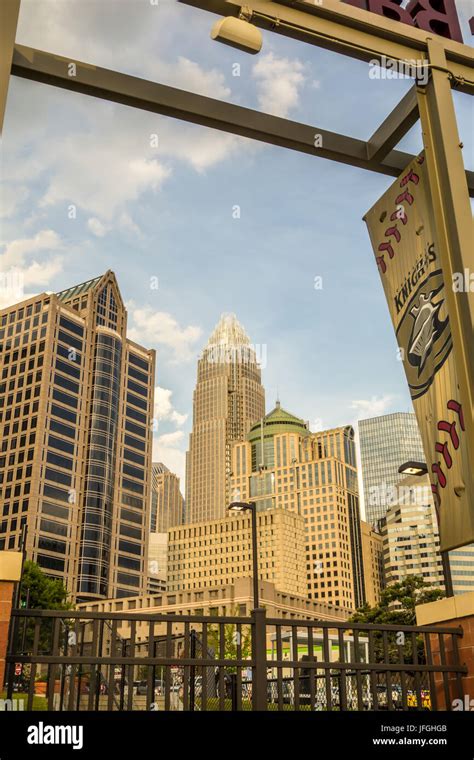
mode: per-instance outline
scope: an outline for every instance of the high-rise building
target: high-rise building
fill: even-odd
[[[411,476],[402,479],[397,486],[398,496],[395,503],[388,508],[386,515],[380,522],[384,553],[384,567],[386,585],[401,581],[408,576],[421,576],[426,583],[444,590],[444,579],[440,549],[439,534],[435,509],[428,477]]]
[[[233,499],[252,500],[259,510],[283,508],[302,516],[305,523],[306,583],[308,597],[351,610],[362,605],[365,599],[356,462],[353,429],[349,426],[311,434],[306,422],[283,410],[278,401],[276,407],[259,422],[253,425],[245,442],[234,444],[232,458],[232,481]]]
[[[180,481],[178,476],[172,472],[162,463],[153,463],[152,468],[151,491],[151,505],[150,528],[151,532],[166,533],[170,527],[182,524],[184,519],[184,500],[180,490]]]
[[[462,594],[470,591],[474,591],[474,545],[470,544],[449,552],[449,558],[453,591],[455,595]]]
[[[193,424],[186,461],[186,523],[197,523],[218,519],[225,515],[230,496],[231,448],[234,442],[243,440],[251,425],[265,414],[264,390],[261,383],[261,373],[254,348],[250,344],[248,336],[233,314],[224,314],[212,334],[198,362],[197,381],[193,398]]]
[[[167,587],[168,542],[168,533],[163,533],[153,532],[149,534],[148,559],[148,592],[151,593],[166,591]]]
[[[361,461],[361,468],[366,516],[366,521],[372,525],[385,516],[386,510],[396,498],[395,490],[400,477],[398,470],[401,465],[409,461],[425,462],[425,457],[415,414],[399,412],[358,421],[358,425]]]
[[[251,517],[249,512],[239,513],[229,513],[223,519],[173,528],[168,533],[168,591],[194,590],[233,584],[238,578],[253,577],[253,567]],[[304,522],[301,517],[284,509],[273,509],[257,514],[259,580],[272,582],[278,591],[303,596],[306,592],[304,549]]]
[[[56,294],[42,294],[0,311],[0,346],[1,368],[0,399],[1,454],[0,459],[1,496],[0,549],[18,549],[23,524],[28,526],[26,556],[39,564],[48,575],[63,579],[73,599],[102,598],[133,595],[146,591],[147,575],[146,557],[150,502],[151,440],[155,353],[126,338],[127,315],[114,273],[110,272]]]
[[[383,539],[377,528],[371,526],[366,522],[361,520],[361,534],[365,589],[365,601],[372,607],[376,606],[380,601],[381,597],[381,593],[384,587]]]

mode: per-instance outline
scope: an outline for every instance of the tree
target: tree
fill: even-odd
[[[426,583],[422,577],[412,575],[399,582],[386,587],[382,592],[379,604],[373,607],[367,604],[358,609],[348,621],[352,622],[385,625],[416,626],[416,605],[427,603],[443,598],[445,594],[441,589],[433,588],[431,584]],[[413,654],[412,637],[396,631],[387,633],[388,654],[390,662],[398,662],[402,653],[406,662],[413,662]],[[374,639],[374,646],[376,661],[381,662],[385,657],[382,632],[375,632]],[[420,663],[425,661],[424,641],[422,636],[416,637],[418,657]]]
[[[23,569],[20,591],[20,607],[29,609],[62,610],[68,611],[75,606],[68,600],[68,592],[60,579],[54,579],[45,575],[41,567],[32,561],[26,560]],[[27,652],[33,647],[35,625],[34,619],[27,617],[20,624],[19,639]],[[40,619],[39,652],[49,652],[51,647],[52,619]],[[26,624],[26,630],[23,634],[23,628]]]
[[[68,593],[61,580],[51,578],[44,574],[40,566],[29,560],[25,560],[21,582],[20,599],[20,606],[32,609],[68,610],[75,606],[68,601]]]
[[[238,653],[238,647],[240,643],[241,659],[245,660],[251,658],[252,641],[251,636],[251,625],[245,625],[241,626],[240,641],[239,640],[239,633],[235,624],[227,622],[224,626],[224,656],[226,660],[233,661],[237,659]],[[209,627],[208,636],[208,645],[214,651],[216,659],[220,657],[220,624],[216,624]],[[236,668],[230,663],[226,670],[228,672],[236,672]],[[230,614],[234,617],[238,617],[238,608]]]
[[[422,577],[413,575],[407,577],[402,581],[386,587],[382,592],[379,604],[372,608],[367,604],[357,610],[355,614],[350,618],[351,622],[410,625],[416,625],[415,606],[440,599],[445,596],[443,591],[426,583]]]

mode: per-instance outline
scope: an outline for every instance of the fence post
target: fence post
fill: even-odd
[[[259,711],[267,711],[267,672],[266,649],[266,612],[264,608],[258,608],[251,611],[253,632],[252,639],[252,656],[254,663],[252,677],[252,709]]]
[[[194,662],[190,668],[190,685],[189,708],[190,712],[195,712],[195,692],[196,668]],[[190,634],[190,656],[192,660],[196,660],[196,633],[194,629],[191,629]],[[207,678],[207,669],[203,669],[203,672],[201,684],[202,684],[204,678]]]

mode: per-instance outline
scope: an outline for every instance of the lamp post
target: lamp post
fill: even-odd
[[[253,567],[253,599],[254,609],[259,609],[259,595],[258,572],[258,557],[257,534],[257,515],[256,504],[252,502],[248,502],[234,501],[229,504],[228,510],[234,512],[240,512],[251,511],[252,543]]]
[[[410,461],[400,465],[398,472],[401,474],[421,477],[428,474],[428,468],[425,462]],[[449,557],[449,552],[445,551],[440,553],[441,555],[446,595],[448,597],[453,597],[454,595]]]

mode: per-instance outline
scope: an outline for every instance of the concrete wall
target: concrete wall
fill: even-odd
[[[463,631],[463,636],[458,640],[459,660],[461,665],[466,665],[468,669],[468,674],[462,678],[462,687],[464,702],[462,706],[457,703],[454,704],[454,709],[463,709],[474,710],[474,592],[470,592],[416,607],[417,624],[421,625],[444,626],[454,627],[461,626]],[[434,634],[430,636],[431,645],[435,664],[441,664],[441,657],[438,636]],[[460,697],[456,684],[456,678],[454,674],[450,674],[448,680],[451,703]],[[454,660],[453,646],[450,637],[444,637],[446,648],[446,658],[447,664],[452,664]],[[436,675],[437,690],[440,704],[444,703],[444,689],[442,675]]]

